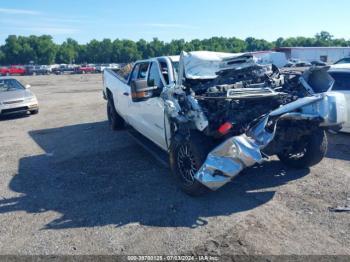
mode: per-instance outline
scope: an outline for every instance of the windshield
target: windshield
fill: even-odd
[[[340,60],[335,63],[336,64],[343,64],[350,63],[350,58],[344,58]]]
[[[17,90],[23,90],[24,88],[17,80],[13,79],[0,79],[0,92],[12,91]]]
[[[332,90],[337,91],[335,90],[340,91],[340,90],[345,91],[350,90],[350,73],[340,72],[329,72],[330,75],[334,78],[335,82],[333,86]]]

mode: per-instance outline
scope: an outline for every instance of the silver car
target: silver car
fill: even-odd
[[[28,85],[24,86],[19,82],[13,78],[5,77],[0,77],[0,115],[4,115],[18,113],[26,113],[30,112],[32,114],[38,114],[39,110],[38,102],[36,96],[29,90],[30,86]]]
[[[331,91],[339,92],[340,93],[344,94],[346,101],[347,105],[347,119],[342,128],[341,131],[345,132],[350,133],[350,68],[349,64],[345,64],[347,65],[343,65],[343,68],[332,66],[328,72],[334,79],[335,81],[334,85],[332,87]]]

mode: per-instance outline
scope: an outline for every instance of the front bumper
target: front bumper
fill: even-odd
[[[241,172],[244,168],[252,166],[257,163],[261,163],[263,160],[261,149],[265,148],[274,138],[277,124],[280,119],[301,120],[318,120],[320,128],[340,125],[346,121],[347,117],[346,101],[343,94],[333,93],[325,93],[315,96],[302,98],[281,107],[264,116],[261,120],[244,134],[230,138],[212,150],[208,155],[204,163],[195,175],[195,179],[212,190],[216,190],[226,184]]]
[[[32,101],[30,102],[23,102],[14,104],[10,104],[6,105],[7,104],[1,104],[0,107],[0,115],[7,115],[20,113],[24,113],[30,111],[34,111],[39,109],[39,106],[37,101]]]

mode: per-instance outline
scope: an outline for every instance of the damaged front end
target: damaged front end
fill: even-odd
[[[345,102],[345,97],[338,93],[331,93],[310,97],[302,98],[278,109],[265,116],[255,125],[242,135],[231,137],[211,151],[208,155],[204,163],[195,176],[198,181],[210,189],[215,190],[221,187],[231,180],[245,168],[263,162],[263,155],[262,151],[274,138],[278,121],[284,119],[317,121],[320,126],[333,126],[338,125],[344,122],[346,117]]]
[[[279,69],[272,65],[258,65],[251,54],[231,54],[208,52],[196,52],[188,53],[182,52],[181,57],[177,84],[173,87],[164,88],[162,95],[165,106],[165,111],[170,124],[170,138],[191,139],[190,130],[198,130],[211,141],[214,141],[214,147],[208,154],[204,162],[194,175],[195,179],[208,188],[216,190],[231,180],[245,168],[262,162],[267,155],[264,151],[273,143],[272,154],[276,154],[280,151],[286,149],[282,139],[286,137],[304,138],[306,134],[310,135],[315,128],[324,128],[341,125],[346,120],[346,108],[345,99],[343,95],[326,91],[332,87],[334,80],[326,73],[327,68],[312,68],[300,75],[282,74]]]

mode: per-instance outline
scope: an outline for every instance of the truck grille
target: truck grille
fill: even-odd
[[[232,89],[228,90],[227,95],[228,98],[238,98],[236,99],[245,98],[259,98],[265,97],[276,96],[279,94],[268,88],[239,88],[237,89]]]

